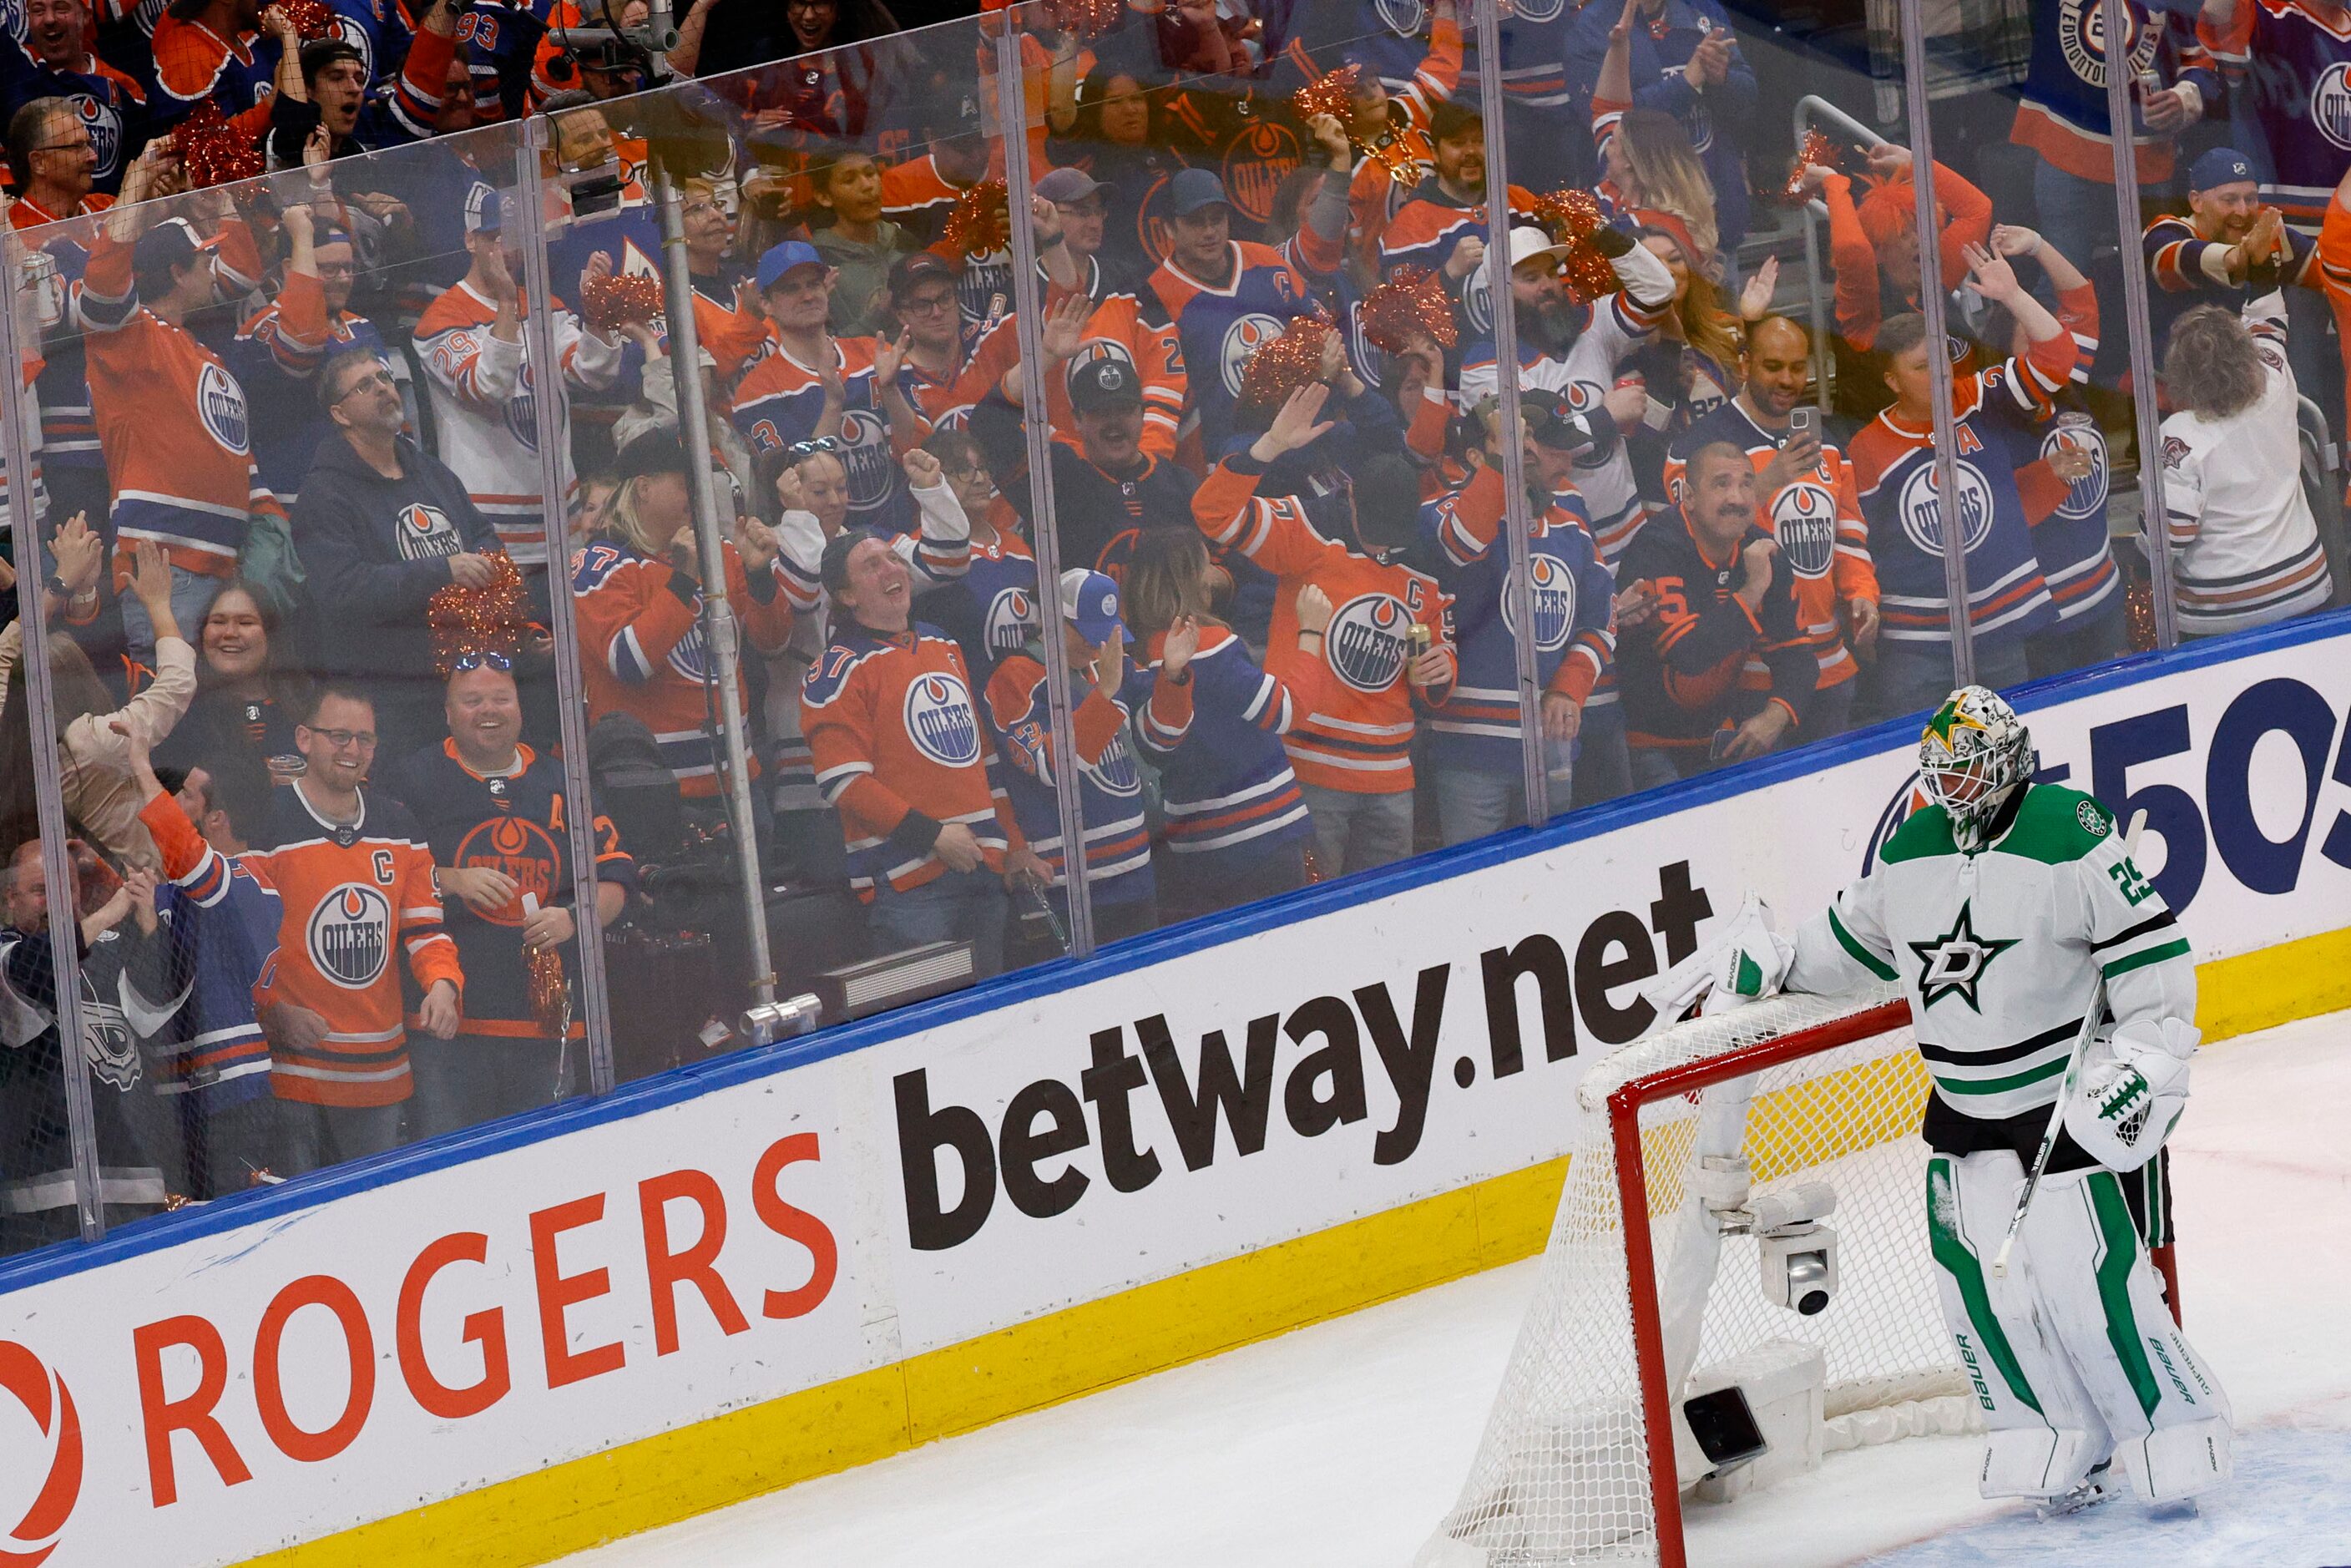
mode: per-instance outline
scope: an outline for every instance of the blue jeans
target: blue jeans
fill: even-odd
[[[1622,704],[1612,703],[1584,709],[1573,781],[1573,808],[1579,810],[1623,796],[1633,789]]]
[[[972,946],[976,977],[984,978],[1002,971],[1008,906],[1001,875],[985,866],[967,873],[947,871],[930,882],[902,893],[892,889],[884,879],[877,879],[874,900],[867,914],[877,953],[887,953],[938,941],[967,941]]]
[[[171,609],[182,637],[193,644],[200,644],[204,620],[212,601],[225,583],[225,579],[193,572],[175,564],[171,567]],[[119,597],[127,648],[141,663],[152,662],[156,639],[152,624],[142,601],[127,591]]]
[[[1301,781],[1299,787],[1309,807],[1314,828],[1317,858],[1325,880],[1364,871],[1405,858],[1412,852],[1414,835],[1414,797],[1412,793],[1368,794],[1337,790]]]
[[[2117,215],[2113,184],[2085,180],[2043,161],[2034,166],[2033,186],[2039,232],[2080,269],[2088,272],[2093,250],[2101,241],[2112,242],[2116,235]],[[1959,279],[1945,279],[1948,286],[1956,287]]]
[[[1956,685],[1949,643],[1880,641],[1870,708],[1878,719],[1927,712],[1941,705]],[[1976,683],[1997,690],[2018,686],[2032,678],[2022,643],[2013,638],[1993,644],[1978,643],[1975,649]]]

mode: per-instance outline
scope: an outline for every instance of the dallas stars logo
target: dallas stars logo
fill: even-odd
[[[2017,939],[1994,939],[1980,937],[1973,931],[1970,904],[1964,902],[1951,931],[1934,941],[1907,944],[1921,962],[1919,987],[1922,1007],[1930,1008],[1944,997],[1956,995],[1974,1011],[1980,1012],[1979,988],[1983,973],[2002,952],[2017,945]]]
[[[1924,736],[1938,741],[1947,753],[1956,753],[1956,737],[1961,732],[1970,729],[1983,731],[1986,727],[1980,720],[1962,710],[1959,701],[1949,699],[1931,718],[1925,729]]]

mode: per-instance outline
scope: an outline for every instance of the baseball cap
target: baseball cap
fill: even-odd
[[[1588,433],[1573,423],[1573,411],[1559,393],[1539,389],[1526,389],[1520,392],[1520,411],[1531,438],[1537,444],[1556,450],[1576,450],[1588,443]]]
[[[1034,185],[1035,193],[1056,204],[1073,204],[1099,191],[1108,189],[1107,183],[1093,179],[1084,171],[1071,167],[1053,169]]]
[[[1510,266],[1514,268],[1522,262],[1539,257],[1547,257],[1555,261],[1565,256],[1568,247],[1553,244],[1549,235],[1540,228],[1524,225],[1513,226],[1510,232]]]
[[[1105,574],[1083,569],[1071,569],[1061,573],[1060,596],[1062,614],[1086,643],[1099,648],[1115,637],[1125,642],[1117,582]]]
[[[757,268],[756,286],[762,292],[771,288],[791,271],[800,267],[810,266],[822,268],[827,265],[813,246],[804,241],[788,240],[772,246],[761,256]]]
[[[337,36],[314,40],[303,45],[298,51],[299,68],[306,81],[314,78],[329,66],[340,60],[349,60],[365,67],[367,62],[358,48]]]
[[[484,182],[476,182],[468,188],[465,203],[465,232],[469,235],[485,232],[497,233],[502,231],[503,216],[501,194],[496,188]]]
[[[1080,415],[1126,406],[1140,406],[1142,401],[1141,378],[1133,365],[1119,358],[1102,358],[1082,364],[1069,374],[1068,392],[1072,410]]]
[[[2229,147],[2217,147],[2208,151],[2194,161],[2189,170],[2188,188],[2191,193],[2198,193],[2224,184],[2253,182],[2256,178],[2250,161],[2243,153]]]
[[[1169,211],[1173,216],[1186,216],[1211,204],[1230,204],[1224,184],[1216,173],[1206,169],[1187,168],[1178,172],[1169,183]]]
[[[134,251],[134,267],[137,274],[150,276],[160,274],[168,267],[178,267],[209,247],[187,219],[171,218],[159,223],[139,237]]]
[[[623,486],[636,477],[663,474],[685,474],[690,470],[684,443],[674,426],[656,426],[636,436],[619,451],[614,461],[613,477]]]
[[[902,298],[925,280],[944,280],[952,285],[957,280],[955,269],[935,252],[922,249],[901,256],[889,269],[887,287],[893,298]]]

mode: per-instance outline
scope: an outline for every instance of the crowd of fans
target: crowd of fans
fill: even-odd
[[[2323,0],[2233,0],[2128,13],[2144,235],[2116,235],[2095,0],[2014,6],[2032,35],[1998,97],[1968,97],[1934,182],[1949,341],[1928,340],[1910,152],[1875,136],[1789,137],[1786,110],[1815,90],[1868,119],[1868,76],[1698,0],[1514,5],[1499,58],[1511,227],[1488,233],[1488,128],[1456,0],[1036,6],[1015,13],[1027,123],[1001,126],[993,45],[975,28],[909,35],[862,0],[694,0],[664,57],[643,46],[643,3],[183,0],[129,10],[29,0],[0,43],[30,481],[11,556],[44,601],[105,1207],[120,1220],[554,1101],[581,1085],[577,876],[591,876],[618,1013],[720,1042],[746,974],[725,732],[748,738],[752,831],[783,977],[938,942],[967,943],[980,975],[1059,949],[1075,875],[1107,941],[1522,823],[1531,747],[1556,813],[1925,707],[1954,682],[1930,392],[1949,365],[1974,669],[2006,685],[2147,646],[2129,605],[2168,571],[2183,636],[2238,631],[2333,603],[2332,539],[2301,476],[2308,407],[2336,431],[2344,371],[2329,314],[2351,300],[2351,23]],[[19,624],[10,623],[0,1012],[0,1250],[70,1234],[74,1217]],[[651,153],[675,177],[699,361],[673,363]],[[2160,385],[2129,385],[2117,280],[2127,265],[2151,279]],[[553,625],[569,605],[588,747],[566,772]],[[1489,246],[1507,256],[1520,424],[1505,427]],[[2143,553],[2125,491],[2152,461],[2165,472],[2166,539]],[[705,584],[723,579],[741,650],[731,690],[705,635]],[[1046,668],[1055,638],[1072,677],[1064,778]],[[518,202],[530,118],[545,120],[540,211]],[[1525,484],[1524,612],[1512,586],[1510,468]],[[1802,211],[1818,204],[1829,276],[1802,277]],[[1038,276],[1014,275],[1008,202],[1024,204]],[[2161,452],[2137,451],[2132,398],[2162,400]],[[696,534],[705,471],[724,536],[714,561]],[[1060,580],[1040,581],[1038,505],[1047,495]],[[1541,688],[1533,735],[1520,722],[1521,639]],[[1008,132],[1032,183],[1005,196]],[[551,298],[528,298],[537,235]],[[267,168],[259,193],[206,179]]]

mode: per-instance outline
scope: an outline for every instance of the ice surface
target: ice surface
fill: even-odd
[[[1535,1276],[1531,1262],[1495,1270],[567,1560],[571,1568],[1370,1568],[1405,1563],[1459,1489]],[[2128,1498],[2053,1522],[1974,1494],[1974,1438],[1921,1438],[1832,1458],[1821,1472],[1723,1509],[1696,1508],[1688,1521],[1692,1563],[1716,1568],[1996,1568],[2026,1563],[2083,1568],[2313,1568],[2351,1563],[2351,1359],[2341,1333],[2351,1301],[2351,1014],[2335,1014],[2210,1047],[2197,1059],[2192,1104],[2175,1138],[2177,1215],[2188,1328],[2231,1396],[2241,1431],[2235,1481],[2192,1517],[2156,1514]]]

